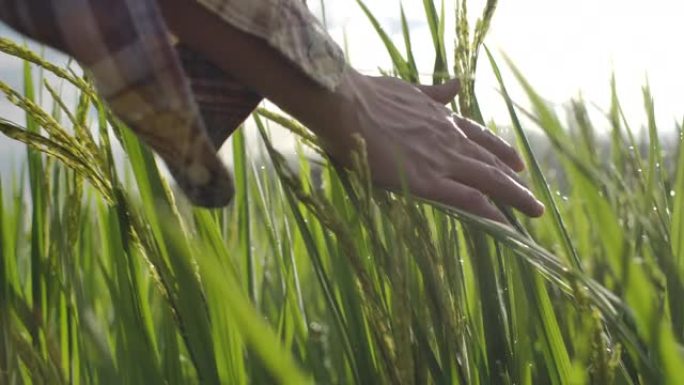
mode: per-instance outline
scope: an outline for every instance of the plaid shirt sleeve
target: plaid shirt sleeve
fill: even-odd
[[[189,47],[174,45],[155,0],[0,0],[0,18],[21,33],[72,55],[91,74],[99,93],[108,103],[113,112],[164,160],[178,184],[194,204],[209,207],[224,206],[233,196],[232,182],[216,151],[237,126],[241,124],[261,100],[261,96],[240,84]],[[343,54],[299,0],[195,0],[232,25],[265,40],[322,87],[333,89],[339,81],[344,67]]]

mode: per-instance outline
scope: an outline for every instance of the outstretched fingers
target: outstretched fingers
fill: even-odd
[[[487,198],[483,193],[474,188],[447,178],[440,178],[432,183],[430,187],[420,194],[427,199],[442,203],[455,208],[498,222],[506,224],[508,223],[504,215]]]
[[[527,215],[531,217],[538,217],[542,215],[545,209],[543,204],[535,198],[531,191],[500,168],[494,166],[464,155],[457,155],[454,164],[458,166],[449,172],[446,176],[458,182],[469,186],[480,191],[496,201],[515,208]]]
[[[487,128],[467,119],[454,114],[453,117],[455,123],[466,135],[469,139],[483,147],[497,157],[514,170],[519,172],[525,169],[525,165],[522,159],[516,150],[511,145]]]
[[[467,144],[462,150],[461,154],[479,161],[499,169],[506,173],[510,177],[520,184],[526,186],[516,171],[498,157],[476,142],[468,139]]]

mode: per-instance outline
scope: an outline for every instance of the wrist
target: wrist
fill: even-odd
[[[317,135],[322,146],[333,158],[344,163],[351,149],[356,148],[356,143],[352,135],[359,132],[361,126],[358,121],[359,111],[363,106],[362,100],[363,93],[362,91],[366,78],[351,67],[347,65],[337,87],[333,91],[322,89],[318,92],[307,95],[299,99],[304,108],[300,111],[287,111],[304,124]]]

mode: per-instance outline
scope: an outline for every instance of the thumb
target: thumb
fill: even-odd
[[[443,104],[447,104],[452,101],[459,92],[461,88],[459,79],[452,79],[442,84],[436,85],[418,85],[419,90],[428,96],[435,101]]]

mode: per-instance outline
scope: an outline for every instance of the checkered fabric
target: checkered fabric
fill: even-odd
[[[19,32],[71,55],[90,73],[101,96],[107,101],[113,112],[164,160],[178,184],[194,204],[209,207],[225,206],[233,196],[231,178],[215,152],[229,135],[240,125],[261,100],[261,96],[240,84],[189,47],[174,44],[155,0],[0,0],[0,18]],[[344,66],[343,54],[299,0],[195,0],[234,27],[264,39],[321,86],[331,89],[339,82]]]

